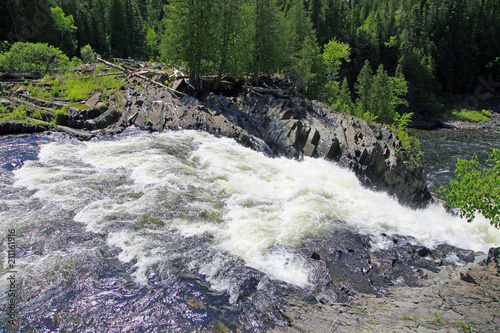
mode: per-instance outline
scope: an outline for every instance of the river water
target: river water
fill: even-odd
[[[494,148],[500,149],[500,133],[472,130],[453,130],[447,129],[445,130],[428,131],[420,130],[411,130],[411,133],[420,140],[423,153],[423,162],[428,175],[428,185],[431,192],[434,192],[441,186],[447,185],[449,181],[454,176],[454,168],[457,158],[466,159],[470,160],[473,156],[477,156],[479,161],[483,164]]]
[[[301,162],[280,158],[272,158],[241,146],[232,140],[193,131],[150,133],[131,128],[119,136],[88,142],[80,142],[60,134],[0,137],[0,225],[2,260],[0,275],[0,307],[15,302],[17,324],[12,327],[14,331],[54,332],[59,331],[97,332],[216,332],[233,331],[238,327],[245,331],[262,331],[272,323],[285,324],[279,312],[283,295],[311,295],[317,291],[316,278],[318,269],[313,260],[296,249],[305,238],[345,229],[362,234],[395,234],[414,237],[422,244],[431,248],[441,243],[486,252],[490,246],[500,246],[500,234],[480,216],[472,224],[450,215],[438,204],[417,211],[404,207],[388,195],[363,188],[352,172],[327,161],[307,158]],[[473,139],[444,132],[435,137],[420,132],[422,146],[441,147],[426,151],[425,157],[432,189],[443,183],[452,171],[450,161],[463,153],[453,150],[458,147],[469,152],[485,151],[484,135]],[[15,230],[15,265],[8,267],[8,230]],[[372,245],[374,249],[389,246],[375,236]],[[7,290],[13,277],[15,281],[14,301]],[[0,324],[9,320],[8,312],[1,311]],[[498,146],[498,137],[485,142]]]

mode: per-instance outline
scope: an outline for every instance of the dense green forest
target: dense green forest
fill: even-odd
[[[44,42],[59,48],[70,58],[80,55],[81,48],[88,45],[105,58],[117,57],[160,61],[186,68],[195,84],[204,75],[257,78],[263,74],[279,73],[294,81],[297,89],[326,102],[343,111],[360,115],[383,117],[384,113],[377,115],[369,107],[375,103],[391,112],[399,105],[407,104],[399,97],[406,95],[413,107],[436,102],[436,95],[471,92],[476,84],[478,75],[493,75],[493,80],[500,81],[500,0],[174,0],[6,0],[1,3],[0,39],[5,41],[2,46],[4,52],[15,42]],[[382,97],[389,90],[391,98]]]

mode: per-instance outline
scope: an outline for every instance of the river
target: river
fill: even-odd
[[[318,294],[318,278],[321,269],[312,259],[297,249],[305,238],[316,237],[342,230],[371,235],[391,234],[415,237],[421,245],[431,248],[443,243],[477,251],[487,251],[490,246],[500,246],[500,234],[480,216],[471,224],[448,214],[437,204],[416,211],[403,206],[388,195],[363,188],[353,173],[327,161],[307,158],[300,162],[283,158],[273,158],[241,146],[232,140],[193,131],[150,133],[129,129],[120,135],[89,142],[80,142],[59,133],[0,137],[0,225],[2,260],[0,274],[0,307],[14,303],[17,322],[13,331],[55,332],[60,331],[96,332],[217,332],[234,331],[238,326],[245,331],[264,331],[270,324],[285,324],[279,312],[285,295],[297,295],[303,298]],[[452,171],[449,161],[463,153],[452,150],[457,146],[469,152],[484,147],[482,134],[472,140],[444,132],[435,136],[420,133],[431,184],[435,189]],[[8,234],[13,232],[15,251],[14,266],[8,266]],[[373,250],[390,247],[382,237],[373,236],[370,243]],[[11,280],[15,279],[14,298],[8,293]],[[7,310],[0,313],[0,324],[9,319]]]
[[[487,132],[476,130],[455,130],[450,129],[430,131],[412,129],[411,133],[420,140],[423,153],[423,162],[428,175],[428,184],[430,192],[434,192],[441,186],[447,185],[449,181],[454,175],[454,168],[457,158],[467,159],[470,160],[473,156],[477,156],[479,161],[483,163],[494,148],[500,148],[500,134],[493,132]]]

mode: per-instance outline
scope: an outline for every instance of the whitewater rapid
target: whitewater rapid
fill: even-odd
[[[48,216],[69,215],[89,231],[101,235],[107,243],[120,249],[119,259],[136,267],[134,275],[137,283],[145,283],[148,268],[187,256],[178,245],[184,238],[202,236],[210,240],[207,251],[212,260],[199,260],[192,253],[187,264],[206,277],[214,289],[227,290],[231,288],[231,281],[225,281],[217,271],[217,262],[228,260],[221,252],[243,259],[246,265],[264,272],[272,278],[305,287],[311,283],[311,269],[306,259],[287,249],[300,245],[302,239],[344,228],[360,233],[378,235],[382,233],[412,236],[429,248],[442,243],[477,251],[487,251],[489,247],[500,246],[500,233],[479,215],[472,223],[446,213],[442,206],[435,204],[424,209],[414,210],[403,206],[385,193],[365,189],[352,172],[326,160],[307,158],[301,161],[270,157],[241,146],[231,139],[214,137],[206,133],[193,131],[166,132],[160,133],[135,133],[111,140],[84,142],[62,140],[41,144],[38,160],[27,161],[15,173],[15,187],[28,190],[34,207],[45,206]],[[36,211],[10,211],[0,213],[3,226],[28,224]],[[373,237],[373,249],[387,247],[383,237]]]

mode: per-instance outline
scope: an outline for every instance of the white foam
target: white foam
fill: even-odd
[[[448,215],[440,205],[433,205],[423,210],[413,210],[402,206],[388,195],[363,188],[353,173],[327,161],[308,158],[301,162],[280,158],[271,158],[241,146],[229,139],[219,139],[204,133],[189,131],[139,134],[117,140],[80,143],[51,143],[41,146],[40,161],[27,162],[16,174],[16,185],[37,191],[35,196],[45,202],[57,203],[64,209],[75,210],[75,220],[86,224],[89,230],[108,234],[108,241],[122,249],[121,259],[127,261],[136,260],[138,281],[146,271],[147,267],[161,261],[168,245],[151,241],[158,230],[140,225],[141,216],[150,215],[157,219],[186,236],[207,235],[213,236],[214,245],[242,258],[251,266],[282,280],[302,286],[308,286],[311,269],[303,258],[276,245],[296,246],[304,236],[315,235],[347,227],[362,233],[390,233],[413,236],[428,246],[443,242],[464,248],[486,251],[493,246],[500,246],[500,233],[480,216],[471,224],[458,217]],[[138,234],[131,230],[118,231],[109,229],[117,221],[136,226],[142,233]],[[374,247],[384,248],[388,246],[382,238],[374,240]],[[213,282],[221,288],[226,282]],[[170,214],[177,217],[168,219],[162,218]]]

